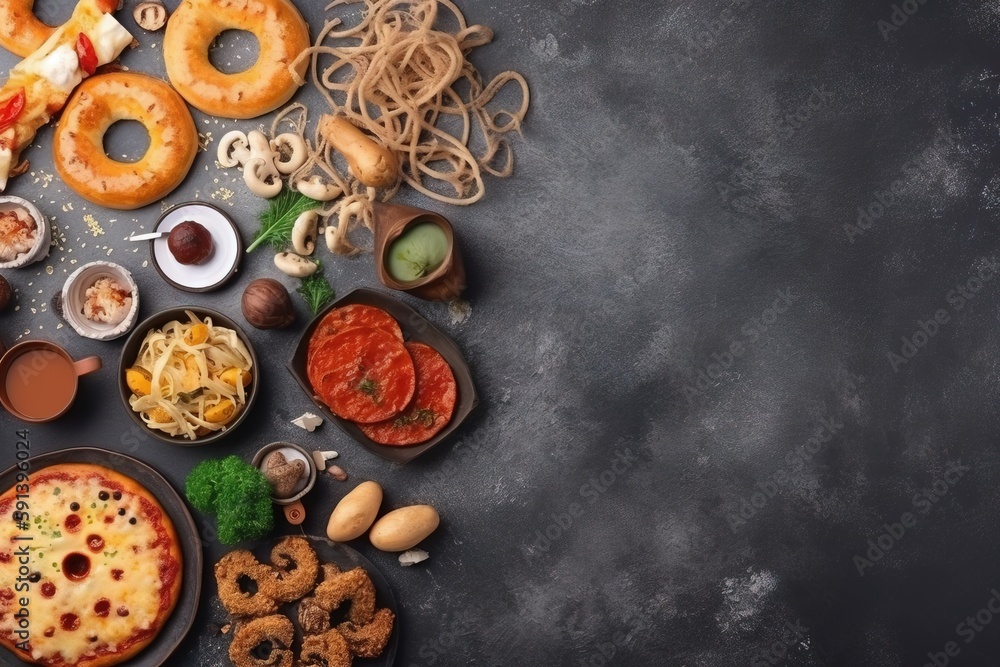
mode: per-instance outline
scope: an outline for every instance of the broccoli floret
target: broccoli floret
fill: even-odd
[[[232,545],[245,540],[258,538],[273,530],[274,523],[270,484],[261,471],[234,455],[223,459],[207,460],[198,465],[189,475],[186,481],[186,494],[188,499],[197,510],[217,517],[219,539],[223,544]]]

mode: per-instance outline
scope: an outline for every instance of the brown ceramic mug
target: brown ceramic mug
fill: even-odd
[[[62,346],[43,340],[31,340],[18,343],[2,354],[0,358],[0,403],[14,416],[26,422],[39,423],[55,420],[67,412],[76,398],[80,376],[99,370],[103,366],[100,357],[91,356],[75,361]]]

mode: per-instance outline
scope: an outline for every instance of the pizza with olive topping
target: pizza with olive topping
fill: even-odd
[[[57,667],[104,667],[125,662],[153,641],[173,611],[181,592],[182,554],[173,523],[154,496],[137,481],[107,468],[88,464],[57,464],[36,471],[0,496],[0,643],[27,662]]]

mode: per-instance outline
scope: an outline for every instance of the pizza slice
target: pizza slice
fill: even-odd
[[[43,45],[11,70],[9,78],[0,90],[0,193],[5,189],[9,178],[24,172],[28,165],[20,162],[20,154],[33,141],[37,131],[51,120],[52,116],[61,110],[75,87],[98,67],[112,62],[133,40],[132,35],[107,11],[107,0],[81,0],[68,21],[56,30]]]

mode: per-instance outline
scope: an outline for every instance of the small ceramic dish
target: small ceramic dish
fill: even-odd
[[[461,425],[479,402],[470,370],[457,344],[411,307],[388,294],[369,289],[362,288],[354,290],[321,311],[305,329],[287,366],[294,378],[323,414],[353,439],[370,451],[394,463],[406,463],[427,451],[447,438]],[[315,395],[308,378],[307,361],[309,341],[322,320],[331,310],[351,304],[359,304],[377,307],[389,313],[399,323],[405,340],[425,343],[439,352],[449,364],[456,380],[458,396],[450,422],[438,433],[426,442],[407,446],[390,446],[377,443],[367,437],[355,423],[337,416]]]
[[[227,214],[214,206],[201,202],[188,202],[173,207],[160,218],[153,231],[164,232],[163,236],[150,241],[150,253],[154,266],[164,280],[177,289],[197,293],[214,291],[228,282],[238,271],[243,254],[243,243],[237,226]],[[168,233],[177,225],[186,221],[192,221],[203,225],[211,235],[213,243],[213,251],[206,261],[199,264],[186,265],[176,261],[167,246]]]
[[[252,464],[266,474],[264,466],[271,454],[275,452],[282,453],[288,463],[293,465],[297,461],[301,461],[303,465],[303,473],[298,480],[290,496],[282,498],[277,497],[272,494],[272,501],[281,507],[288,521],[293,525],[300,525],[305,520],[305,509],[300,500],[313,489],[317,478],[317,467],[309,452],[300,446],[293,443],[280,441],[268,444],[257,452],[252,460]]]
[[[458,298],[466,286],[466,275],[463,260],[450,222],[442,216],[432,211],[406,206],[375,202],[373,206],[374,213],[376,273],[379,279],[387,288],[406,292],[423,299],[435,301],[451,301]],[[435,269],[421,278],[407,282],[396,280],[389,268],[389,252],[393,242],[410,229],[422,223],[433,223],[441,229],[446,239],[447,249],[443,262]]]
[[[166,443],[181,446],[199,446],[214,443],[231,434],[245,421],[256,401],[260,385],[260,365],[250,340],[242,329],[230,318],[214,310],[198,306],[185,306],[165,310],[153,315],[137,325],[124,344],[118,366],[118,383],[120,396],[124,406],[131,419],[152,437]],[[148,428],[139,413],[135,413],[128,401],[133,394],[126,381],[126,370],[134,364],[147,333],[153,329],[159,329],[173,320],[187,321],[186,311],[191,311],[200,318],[210,317],[214,325],[225,327],[235,331],[240,341],[247,347],[252,363],[252,382],[246,387],[247,397],[246,402],[240,414],[224,429],[192,440],[182,437],[174,437],[163,432]]]
[[[19,254],[14,260],[0,263],[0,269],[10,269],[23,267],[45,258],[49,253],[51,242],[51,228],[49,222],[36,206],[27,200],[16,196],[1,196],[0,201],[0,214],[19,209],[26,211],[34,220],[37,226],[34,244],[29,251]]]
[[[62,294],[63,317],[79,335],[98,340],[112,340],[129,332],[136,323],[139,310],[139,294],[137,286],[128,270],[118,264],[102,261],[96,261],[82,266],[69,276],[63,287]],[[131,293],[131,305],[124,320],[117,324],[104,323],[88,319],[84,314],[84,305],[87,298],[86,293],[98,280],[109,277]]]

